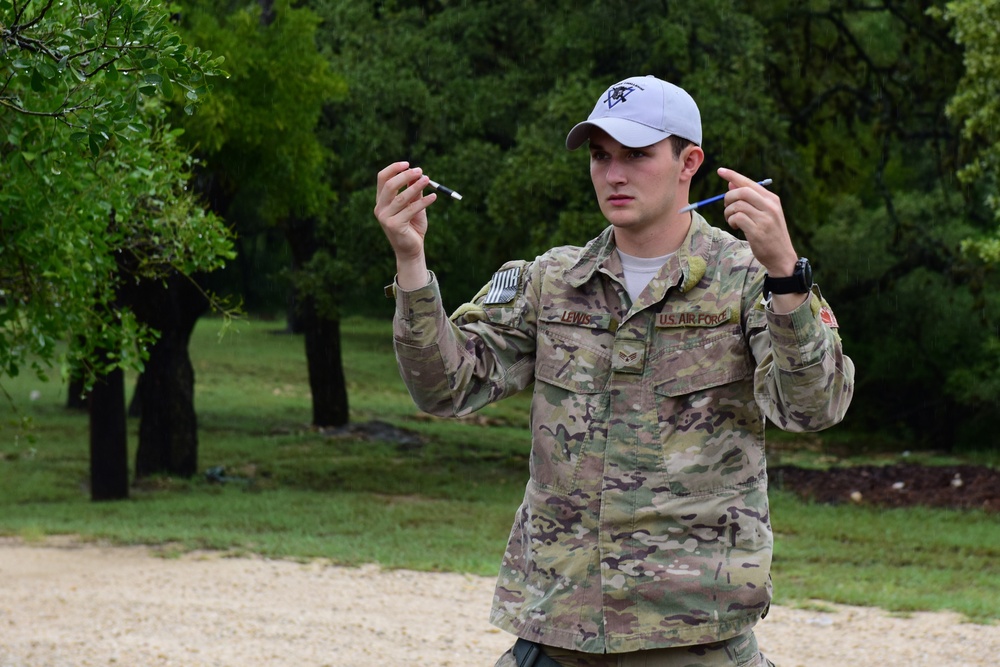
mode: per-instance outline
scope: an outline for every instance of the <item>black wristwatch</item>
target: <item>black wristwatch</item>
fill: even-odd
[[[813,278],[811,266],[807,258],[802,257],[797,260],[792,276],[780,278],[776,278],[766,275],[763,284],[763,290],[765,298],[772,294],[808,293],[813,285]]]

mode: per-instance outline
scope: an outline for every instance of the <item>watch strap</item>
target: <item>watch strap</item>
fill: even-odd
[[[763,289],[765,296],[772,294],[792,294],[796,293],[803,294],[808,293],[812,287],[812,270],[807,258],[798,258],[792,276],[776,278],[766,274],[763,284]]]
[[[805,293],[809,289],[802,289],[803,284],[801,278],[795,275],[781,278],[776,278],[766,275],[763,285],[764,292],[770,294],[780,294]]]

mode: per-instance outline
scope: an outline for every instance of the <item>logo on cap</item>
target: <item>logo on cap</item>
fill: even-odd
[[[630,94],[636,90],[636,86],[627,86],[622,85],[610,87],[607,93],[607,97],[605,101],[609,110],[618,104],[627,101],[626,99]]]

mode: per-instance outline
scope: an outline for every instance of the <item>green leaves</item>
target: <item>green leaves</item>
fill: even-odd
[[[96,346],[113,351],[110,364],[142,364],[144,344],[152,336],[116,300],[119,281],[212,270],[232,256],[231,236],[221,220],[207,212],[186,187],[193,162],[165,120],[163,101],[182,89],[192,110],[209,90],[208,79],[220,74],[221,60],[182,43],[171,24],[166,7],[157,0],[18,3],[25,11],[3,13],[17,22],[2,27],[0,48],[9,57],[0,61],[0,269],[0,373],[15,374],[28,363],[51,363],[57,359],[57,342],[73,342],[67,355],[85,359]],[[12,9],[10,1],[0,0],[0,9]]]
[[[343,83],[317,48],[315,36],[319,19],[309,9],[294,8],[288,0],[275,2],[271,21],[263,25],[260,8],[254,3],[234,10],[209,0],[185,2],[184,21],[180,28],[191,42],[213,50],[202,52],[208,68],[219,68],[223,62],[231,63],[232,75],[217,84],[208,102],[193,116],[174,118],[187,132],[185,140],[197,148],[215,182],[226,184],[216,199],[231,202],[224,214],[244,229],[276,225],[293,216],[325,216],[330,206],[331,194],[325,171],[330,154],[315,132],[325,104],[343,94]],[[189,81],[183,92],[184,111],[189,113],[208,91],[201,81]],[[166,59],[160,56],[158,73],[165,76],[170,73]]]
[[[965,73],[954,96],[948,106],[948,115],[962,123],[962,136],[970,146],[971,157],[959,174],[963,181],[972,184],[979,182],[985,185],[984,202],[993,213],[996,220],[1000,222],[1000,97],[997,82],[1000,78],[1000,0],[956,0],[947,4],[945,16],[953,22],[955,39],[964,49]]]
[[[210,53],[182,44],[169,20],[167,10],[159,0],[127,0],[123,2],[54,3],[16,16],[19,22],[6,27],[3,37],[3,50],[15,54],[0,103],[14,112],[52,117],[86,131],[92,122],[113,126],[132,112],[132,108],[103,103],[103,96],[112,88],[118,89],[124,97],[130,92],[149,98],[160,97],[172,99],[177,89],[194,93],[187,101],[192,107],[206,90],[205,78],[225,74],[219,69],[223,59],[212,58]],[[127,133],[118,139],[129,139]]]

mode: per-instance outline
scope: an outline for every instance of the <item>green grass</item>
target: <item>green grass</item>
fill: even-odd
[[[832,506],[805,503],[787,492],[771,492],[772,522],[775,535],[774,574],[777,603],[817,599],[846,604],[873,605],[899,612],[951,609],[977,620],[1000,619],[1000,522],[996,515],[925,508],[882,509],[850,505]]]
[[[113,543],[155,545],[166,556],[196,547],[295,559],[320,558],[348,566],[372,561],[390,567],[495,575],[527,475],[527,395],[517,396],[465,420],[438,420],[417,412],[397,376],[389,322],[355,319],[344,322],[345,363],[353,425],[385,422],[418,434],[419,442],[393,442],[356,433],[329,435],[310,429],[311,410],[302,339],[277,332],[280,325],[266,322],[245,323],[219,340],[217,321],[201,321],[192,342],[200,432],[200,469],[222,466],[234,481],[219,486],[200,476],[190,480],[162,478],[142,481],[126,502],[90,503],[87,486],[88,467],[87,416],[65,409],[65,387],[26,376],[3,381],[18,413],[3,405],[12,423],[25,416],[34,424],[29,434],[10,422],[0,429],[0,533],[36,542],[48,535],[66,534]],[[951,609],[980,622],[1000,618],[1000,517],[978,512],[815,505],[778,491],[772,492],[772,518],[776,539],[774,569],[776,603],[815,606],[821,601],[877,606],[896,612]],[[778,433],[772,462],[820,465],[836,460],[820,438],[798,439]],[[137,423],[130,422],[130,447],[134,453]],[[869,450],[866,463],[883,456]],[[953,456],[927,460],[953,462]],[[883,458],[899,457],[894,449]]]

